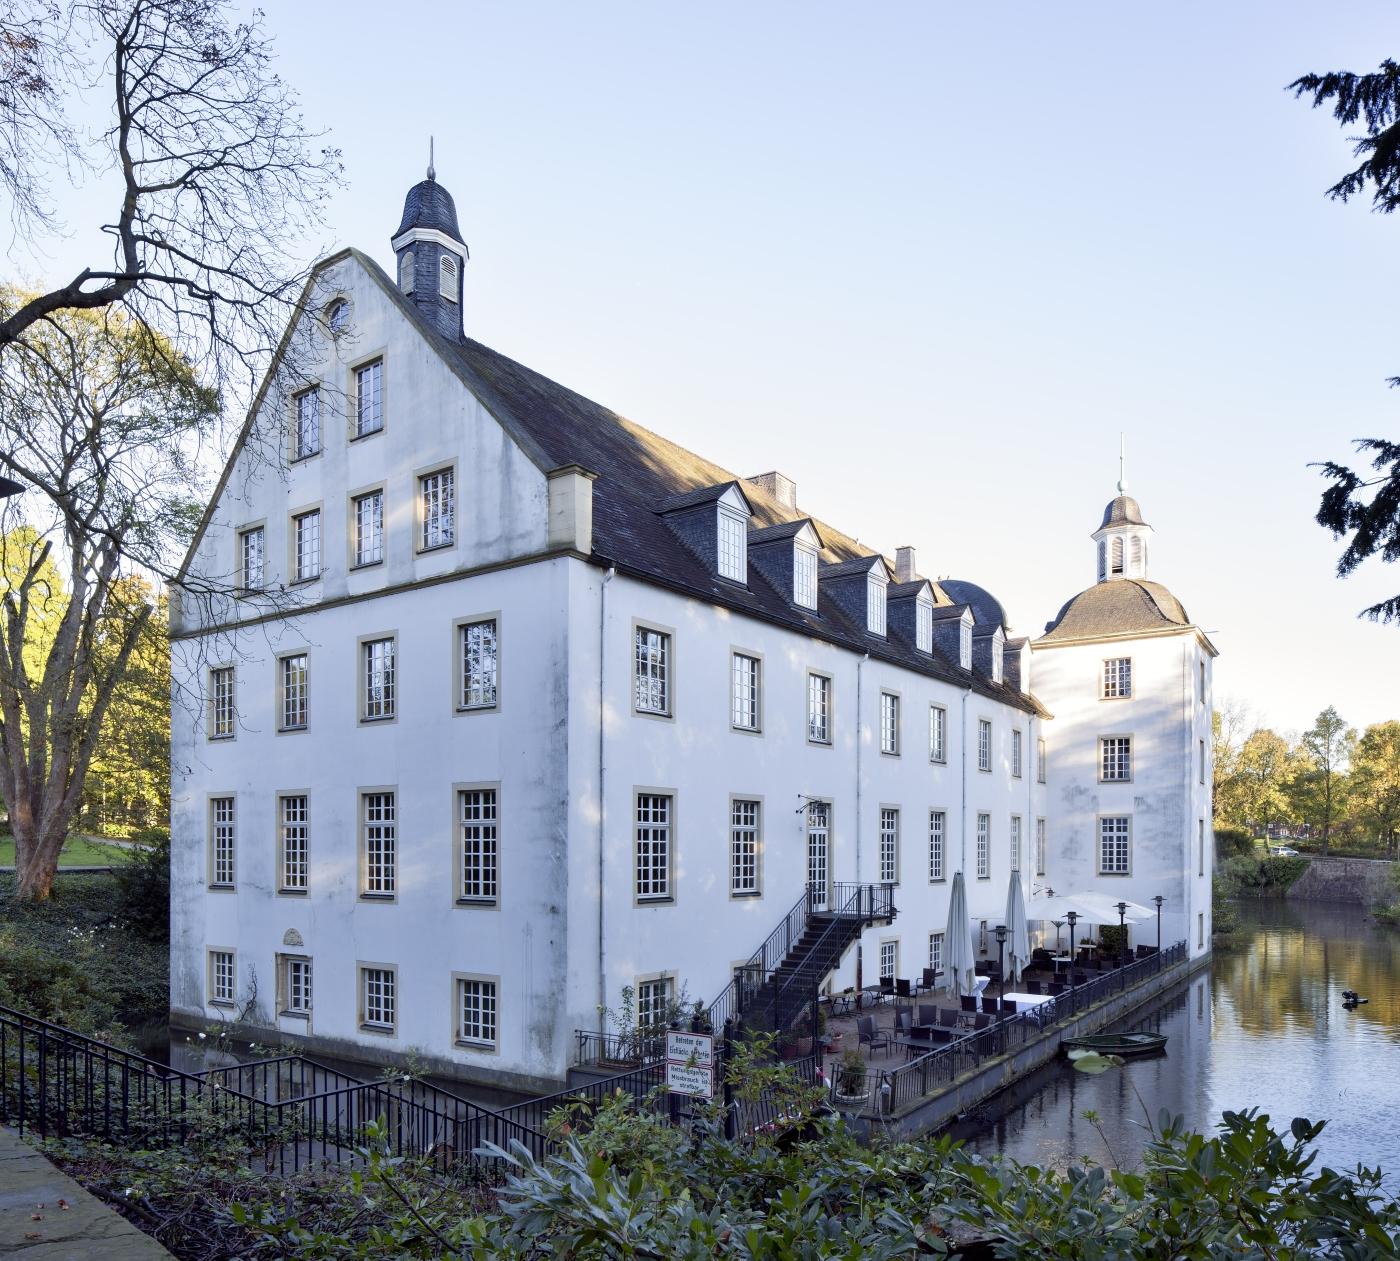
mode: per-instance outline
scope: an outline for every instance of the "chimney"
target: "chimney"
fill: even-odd
[[[903,546],[896,549],[895,579],[897,583],[905,583],[914,581],[917,575],[917,570],[915,558],[915,549],[911,546]]]
[[[743,479],[771,495],[784,508],[795,511],[797,506],[796,499],[796,482],[776,470]]]

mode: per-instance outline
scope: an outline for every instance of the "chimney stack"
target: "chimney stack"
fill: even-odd
[[[795,511],[797,506],[796,497],[796,482],[778,471],[770,471],[744,479],[769,494],[784,508]]]
[[[914,581],[917,575],[915,556],[915,549],[911,546],[903,546],[896,549],[896,559],[895,572],[896,582],[903,583]]]

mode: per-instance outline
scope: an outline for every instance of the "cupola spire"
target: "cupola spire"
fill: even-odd
[[[1126,493],[1125,452],[1124,436],[1120,431],[1119,476],[1117,487],[1118,494],[1105,507],[1100,525],[1092,536],[1096,544],[1097,576],[1099,582],[1122,578],[1142,578],[1147,577],[1148,540],[1152,530],[1143,517],[1137,501]]]
[[[1119,463],[1120,469],[1117,487],[1119,495],[1126,495],[1125,462],[1125,449],[1124,434],[1120,430],[1120,446]]]
[[[442,336],[456,342],[463,341],[463,279],[469,255],[458,224],[452,195],[436,179],[434,137],[430,136],[427,176],[412,187],[407,194],[400,224],[390,243],[396,254],[399,289]]]
[[[430,134],[430,153],[426,176],[429,181],[436,181],[436,176],[434,162],[434,137]]]

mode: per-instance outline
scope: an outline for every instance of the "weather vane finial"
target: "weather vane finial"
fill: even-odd
[[[434,155],[434,139],[430,134],[430,156],[427,171],[427,180],[435,180]]]
[[[1118,491],[1120,495],[1126,493],[1125,468],[1125,452],[1124,435],[1120,430],[1120,455],[1119,459],[1120,467],[1120,474],[1117,486]]]

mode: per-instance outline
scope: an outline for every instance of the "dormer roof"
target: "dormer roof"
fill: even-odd
[[[661,515],[723,501],[728,505],[752,515],[752,507],[736,479],[703,487],[684,493],[670,496],[662,501],[655,511]]]
[[[803,541],[821,549],[824,544],[814,522],[809,518],[800,518],[793,521],[781,523],[758,529],[750,528],[748,536],[749,546],[754,547],[801,537]]]
[[[887,599],[891,601],[916,597],[927,592],[931,601],[937,602],[931,581],[924,579],[917,579],[912,581],[903,583],[890,583],[887,592]]]
[[[883,557],[878,554],[869,554],[838,563],[823,564],[819,571],[819,579],[826,580],[868,574],[878,567],[880,574],[888,580],[889,576],[888,567]]]

